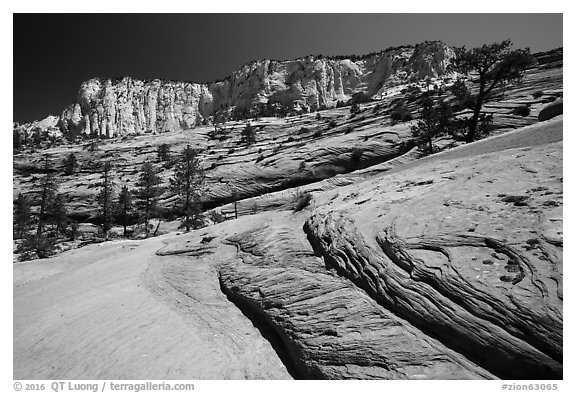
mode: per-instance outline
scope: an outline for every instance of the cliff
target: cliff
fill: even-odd
[[[321,109],[335,107],[339,101],[347,101],[357,92],[373,96],[392,86],[418,81],[426,77],[437,77],[445,73],[447,64],[454,54],[453,49],[438,41],[432,41],[409,47],[398,47],[360,57],[354,55],[350,58],[313,56],[287,61],[259,60],[249,63],[223,80],[205,84],[186,82],[154,80],[139,80],[128,77],[117,79],[95,78],[86,81],[81,85],[76,102],[64,109],[57,122],[62,134],[93,134],[109,137],[130,134],[155,133],[193,128],[219,110],[233,110],[249,116],[261,114],[266,110],[279,110],[288,113],[305,113]]]

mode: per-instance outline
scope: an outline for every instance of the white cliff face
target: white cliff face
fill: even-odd
[[[126,77],[118,81],[92,79],[83,83],[78,95],[78,104],[81,109],[82,116],[86,122],[85,132],[110,137],[127,134],[155,133],[193,128],[206,116],[212,111],[211,104],[212,98],[206,86],[199,84],[184,82],[166,82],[158,80],[144,81]]]
[[[337,102],[349,100],[354,93],[361,92],[373,96],[393,86],[412,82],[427,77],[437,77],[445,73],[448,62],[454,55],[454,51],[441,42],[434,41],[420,44],[415,47],[400,47],[354,59],[337,59],[311,56],[290,61],[258,60],[244,66],[224,80],[208,84],[154,80],[143,81],[126,77],[119,80],[103,79],[91,79],[83,83],[79,91],[76,104],[71,105],[62,112],[60,125],[64,133],[73,130],[77,133],[92,134],[110,137],[128,134],[155,133],[193,128],[202,121],[220,110],[228,110],[234,108],[252,110],[259,104],[276,104],[297,112],[307,112],[336,106]]]

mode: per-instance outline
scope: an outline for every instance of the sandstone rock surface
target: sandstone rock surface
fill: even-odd
[[[212,227],[169,246],[167,253],[187,254],[191,260],[224,246],[236,246],[236,258],[218,261],[217,268],[223,291],[256,323],[273,330],[278,349],[290,359],[294,376],[302,378],[458,378],[555,379],[562,377],[562,120],[547,125],[536,125],[439,154],[350,185],[314,194],[314,206],[299,213],[267,212],[240,220],[231,235],[228,230],[213,232]]]
[[[557,116],[563,113],[563,100],[559,99],[550,104],[546,105],[540,112],[538,116],[538,120],[541,121],[545,121]]]

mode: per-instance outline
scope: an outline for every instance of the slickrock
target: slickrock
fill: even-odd
[[[305,225],[305,230],[316,251],[325,258],[326,263],[364,290],[382,305],[501,378],[562,378],[562,238],[561,199],[562,187],[561,142],[547,143],[544,135],[544,144],[484,154],[482,144],[498,146],[499,138],[464,147],[459,151],[445,153],[428,162],[384,177],[387,181],[363,187],[355,186],[356,191],[343,197],[344,191],[327,206],[319,207]],[[530,141],[534,135],[554,130],[533,126],[512,135],[519,141]],[[561,140],[561,127],[555,133]],[[467,158],[458,158],[458,154],[466,154]]]
[[[261,214],[254,218],[246,217],[237,223],[249,228],[222,240],[222,232],[202,231],[204,236],[190,235],[162,250],[162,254],[186,254],[190,265],[196,264],[199,255],[210,252],[216,261],[220,282],[224,293],[270,338],[294,377],[310,379],[446,379],[494,378],[492,375],[424,334],[382,307],[347,280],[326,269],[321,259],[315,256],[301,229],[304,216],[286,212]],[[237,248],[236,258],[222,259],[217,250],[229,244]]]
[[[184,254],[192,265],[200,258],[213,258],[223,292],[257,325],[273,345],[295,378],[406,378],[413,379],[458,378],[562,379],[562,119],[532,126],[429,157],[347,185],[315,191],[312,205],[299,212],[269,211],[226,222],[183,237],[159,251],[162,255]],[[219,254],[219,249],[235,246],[236,256]]]

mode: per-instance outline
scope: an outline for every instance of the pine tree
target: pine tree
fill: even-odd
[[[170,180],[170,187],[173,192],[179,195],[181,208],[184,215],[182,225],[188,231],[192,228],[196,228],[201,222],[201,210],[200,193],[204,180],[204,172],[200,164],[197,151],[188,145],[183,151],[176,163],[174,175]]]
[[[38,215],[37,237],[41,236],[46,222],[49,216],[50,208],[53,204],[54,199],[57,193],[58,187],[51,172],[51,164],[48,156],[45,156],[44,168],[43,169],[45,174],[40,185],[41,190],[40,201],[40,207]]]
[[[434,153],[433,139],[450,131],[452,111],[450,106],[443,102],[436,104],[430,97],[426,97],[423,101],[419,119],[411,128],[412,134],[416,139],[417,143],[426,154],[430,154]]]
[[[511,50],[512,43],[510,38],[500,43],[486,44],[481,47],[468,50],[464,47],[456,48],[455,57],[449,66],[449,70],[464,73],[474,72],[476,74],[474,82],[478,84],[479,90],[473,106],[473,115],[469,122],[468,131],[465,137],[467,143],[476,140],[482,105],[496,87],[501,86],[506,83],[520,80],[528,67],[534,63],[534,59],[531,55],[529,49]]]
[[[149,232],[148,223],[155,213],[157,208],[157,203],[158,197],[162,194],[163,190],[158,185],[162,182],[158,175],[158,172],[151,163],[146,162],[142,167],[140,176],[137,185],[137,197],[139,201],[138,205],[144,221],[146,234]]]
[[[20,238],[24,237],[28,228],[32,221],[31,206],[30,202],[27,197],[20,192],[13,204],[13,224],[14,234],[16,238]]]
[[[63,160],[64,172],[67,175],[73,175],[77,167],[77,159],[74,153],[69,153],[66,158]]]
[[[132,193],[125,184],[119,194],[116,206],[117,208],[117,214],[120,219],[120,223],[123,225],[124,231],[123,233],[125,238],[127,235],[127,227],[128,219],[132,211],[133,207],[133,202]]]
[[[256,141],[256,131],[254,127],[249,123],[248,123],[241,133],[241,139],[242,143],[244,143],[248,145],[253,145]]]
[[[56,193],[52,201],[50,208],[49,219],[50,223],[56,227],[56,234],[64,233],[68,216],[67,211],[64,195],[60,193]]]
[[[102,228],[105,238],[107,239],[109,229],[111,228],[113,219],[113,203],[114,185],[111,174],[112,166],[110,162],[105,162],[102,171],[102,181],[100,184],[101,190],[97,197],[97,200],[100,208],[99,215],[100,220],[102,223]]]
[[[158,158],[162,161],[168,161],[170,158],[170,147],[168,144],[164,143],[158,146],[157,151]]]

